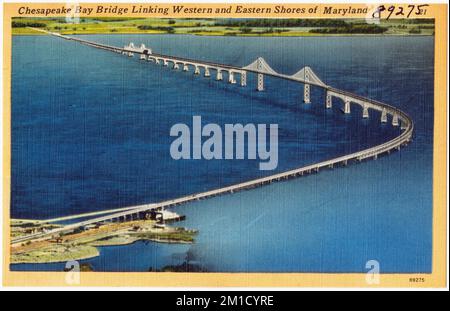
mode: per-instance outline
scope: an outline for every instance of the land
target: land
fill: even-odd
[[[158,224],[157,220],[136,220],[131,221],[112,223],[105,223],[62,235],[52,239],[46,240],[35,240],[11,246],[11,263],[44,263],[65,262],[73,260],[80,260],[95,257],[99,255],[99,251],[97,247],[102,246],[124,245],[133,243],[140,240],[152,241],[164,243],[193,243],[197,231],[183,228]],[[11,220],[11,236],[16,237],[59,227],[61,225],[48,224],[32,220]]]
[[[324,19],[320,20],[308,19],[177,19],[137,18],[82,18],[76,23],[68,22],[63,18],[14,18],[12,24],[12,35],[43,35],[43,33],[30,28],[33,27],[68,35],[72,34],[183,34],[207,36],[334,36],[357,35],[434,35],[434,20],[418,20],[414,19],[406,20],[401,19],[395,20],[383,20],[378,24],[367,24],[366,20],[344,19]]]

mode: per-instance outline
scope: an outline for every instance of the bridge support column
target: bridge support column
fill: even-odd
[[[223,75],[221,70],[219,69],[217,69],[217,73],[216,80],[219,81],[223,80]]]
[[[155,58],[155,64],[160,64],[160,60],[157,58]]]
[[[179,67],[178,63],[174,63],[174,65],[173,69],[178,70],[179,68]]]
[[[407,127],[406,122],[402,120],[400,120],[400,126],[401,130],[405,130]]]
[[[308,84],[304,84],[304,95],[303,93],[304,97],[304,103],[308,104],[311,103],[310,98],[310,85]]]
[[[332,96],[327,90],[326,95],[326,108],[328,109],[332,108]]]
[[[194,73],[195,75],[199,75],[200,74],[200,70],[198,66],[195,66],[195,70]]]
[[[241,72],[240,81],[240,85],[242,86],[246,86],[247,84],[247,78],[246,78],[247,76],[245,71],[243,71]]]
[[[263,74],[257,74],[257,90],[260,91],[264,91],[264,78]]]
[[[187,72],[189,69],[187,64],[183,64],[183,71]]]
[[[132,52],[128,52],[128,56],[131,57],[135,56],[134,55]]]
[[[387,112],[385,108],[383,108],[381,115],[381,123],[386,123],[387,121]]]
[[[365,104],[363,107],[363,118],[369,118],[369,115],[368,108]]]
[[[146,55],[145,54],[141,54],[140,56],[140,60],[146,60]]]
[[[210,77],[210,72],[208,67],[205,67],[204,77],[205,76],[206,77]]]
[[[163,66],[168,66],[168,62],[167,59],[164,59],[163,62]]]
[[[236,81],[234,77],[234,72],[230,71],[229,70],[229,74],[228,81],[229,83],[234,84],[236,83]]]
[[[347,98],[345,98],[344,103],[344,112],[345,114],[349,114],[351,113],[350,106],[350,100]]]
[[[259,91],[263,91],[264,89],[264,77],[262,73],[258,73],[257,76],[257,90]],[[262,71],[263,69],[263,59],[259,57],[257,60],[257,67],[258,71]]]
[[[397,114],[393,114],[392,125],[394,126],[398,126],[399,124],[398,116]]]

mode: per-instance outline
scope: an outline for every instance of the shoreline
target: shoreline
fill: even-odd
[[[167,239],[158,239],[137,239],[132,241],[121,243],[108,244],[102,245],[93,245],[91,246],[97,249],[97,253],[80,257],[64,259],[60,259],[45,261],[26,261],[10,262],[10,265],[23,264],[48,264],[65,263],[69,261],[73,261],[73,260],[77,261],[95,258],[100,256],[100,250],[97,248],[108,247],[117,247],[130,245],[139,242],[149,241],[150,242],[168,244],[193,244],[193,242],[182,241]]]
[[[15,262],[11,261],[10,264],[11,265],[30,264],[49,264],[66,263],[70,261],[76,261],[89,259],[93,258],[98,257],[100,256],[100,252],[97,252],[97,254],[89,255],[73,259],[63,259],[51,261],[21,261]]]
[[[158,227],[156,220],[137,220],[119,223],[105,224],[97,227],[80,231],[75,231],[56,238],[52,238],[48,240],[38,240],[28,243],[24,243],[11,247],[11,260],[10,264],[35,264],[58,263],[71,261],[88,259],[100,256],[100,248],[106,246],[123,246],[132,244],[141,241],[148,241],[158,243],[181,244],[190,244],[194,243],[194,237],[197,233],[197,230],[192,230],[179,227]],[[29,227],[16,224],[13,227],[15,233],[30,229]],[[45,228],[46,224],[34,224],[32,230],[41,230]]]
[[[156,33],[144,32],[113,32],[115,33],[108,32],[88,33],[76,32],[61,32],[62,35],[84,36],[91,35],[159,35],[172,35],[189,36],[212,37],[272,37],[289,37],[293,38],[298,37],[313,37],[317,38],[324,37],[430,37],[434,37],[434,34],[400,34],[396,33],[388,34],[372,34],[368,33],[366,34],[362,33],[360,34],[356,33],[334,34],[306,34],[302,35],[296,34],[290,35],[288,34],[284,35],[276,34],[278,35],[266,34],[238,34],[234,35],[218,34],[210,34],[180,33],[175,33],[173,34],[165,32]],[[28,33],[12,33],[12,36],[47,36],[49,35],[42,32],[32,32]]]

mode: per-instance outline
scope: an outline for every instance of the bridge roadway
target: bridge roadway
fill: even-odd
[[[394,116],[396,114],[403,123],[412,123],[412,120],[403,112],[399,109],[381,102],[375,101],[353,93],[331,87],[322,83],[317,83],[313,81],[305,81],[305,79],[294,75],[288,75],[277,73],[272,70],[272,71],[252,69],[225,64],[217,63],[206,61],[154,53],[148,54],[136,49],[130,49],[113,46],[99,43],[79,38],[62,35],[57,33],[47,32],[52,35],[68,40],[79,42],[79,43],[114,52],[121,53],[135,53],[158,59],[166,60],[170,62],[186,64],[203,67],[216,70],[222,70],[239,73],[246,72],[253,72],[251,73],[266,75],[296,82],[304,83],[316,86],[322,88],[334,96],[342,98],[343,100],[347,99],[349,102],[353,102],[363,107],[373,109],[382,113],[384,109],[387,114]],[[406,127],[407,125],[402,126]]]
[[[198,60],[182,57],[161,54],[155,53],[148,54],[143,52],[138,51],[135,49],[130,49],[103,44],[83,39],[75,37],[72,37],[51,32],[44,31],[40,29],[32,28],[36,30],[45,32],[51,35],[59,37],[68,40],[74,41],[101,49],[114,52],[121,53],[135,53],[144,55],[149,56],[153,58],[165,59],[170,62],[177,63],[189,64],[193,65],[196,64],[202,67],[207,67],[211,69],[227,70],[236,72],[241,73],[239,72],[245,71],[254,73],[258,74],[258,73],[271,76],[278,78],[286,79],[298,82],[304,82],[304,79],[297,78],[287,75],[251,69],[244,69],[241,67],[236,66],[227,64],[216,63],[202,60]],[[315,85],[323,88],[323,85],[318,84],[312,81],[307,83],[309,84]]]
[[[54,218],[42,220],[33,220],[29,219],[29,220],[25,219],[22,221],[27,222],[43,223],[47,224],[61,222],[76,219],[85,218],[93,216],[116,213],[133,209],[137,208],[139,206],[132,206],[130,207],[118,208],[112,209],[93,212],[84,213],[73,215],[65,216]],[[146,204],[147,207],[151,204]]]
[[[240,73],[244,72],[249,72],[271,76],[277,78],[313,85],[322,88],[335,96],[348,99],[351,102],[353,102],[362,106],[365,104],[367,108],[382,112],[385,108],[387,114],[393,115],[397,114],[403,123],[412,123],[411,119],[403,112],[397,108],[381,102],[366,98],[357,94],[331,87],[322,83],[317,83],[313,81],[307,81],[303,78],[297,77],[294,75],[287,75],[278,73],[271,71],[252,69],[225,64],[174,56],[155,53],[147,54],[143,52],[132,49],[123,48],[99,43],[79,38],[62,35],[55,33],[49,33],[67,40],[70,40],[98,48],[114,52],[127,53],[135,53],[148,56],[156,59],[164,59],[170,62],[186,64],[203,67],[216,70],[226,70]]]
[[[400,135],[386,142],[366,149],[299,168],[276,174],[244,182],[229,186],[164,201],[158,203],[148,204],[117,209],[112,214],[83,221],[45,232],[32,234],[11,240],[13,245],[19,243],[31,240],[36,240],[55,237],[61,233],[69,232],[77,228],[88,225],[121,218],[125,219],[141,212],[145,212],[153,210],[160,210],[171,207],[190,202],[208,198],[227,193],[233,193],[242,190],[250,189],[278,181],[301,176],[315,172],[319,172],[322,168],[332,168],[336,165],[340,164],[345,166],[352,161],[361,161],[368,158],[372,158],[376,159],[379,154],[388,153],[392,150],[399,150],[404,145],[408,144],[412,138],[414,126],[413,122],[409,116],[401,110],[397,108],[378,101],[366,98],[356,94],[326,86],[324,88],[328,91],[353,100],[362,102],[371,108],[380,111],[384,111],[392,115],[397,115],[402,123],[402,131]],[[69,37],[51,33],[53,35],[59,36],[65,39],[77,41],[97,47],[115,52],[120,51],[126,51],[122,48],[109,46],[76,38]],[[73,219],[80,218],[90,213],[71,216],[67,216],[66,219]],[[215,64],[217,66],[241,70],[243,68],[231,66]],[[290,76],[279,75],[280,78],[285,78]],[[181,60],[188,60],[183,58],[175,58]],[[163,55],[161,54],[151,54],[154,55]],[[163,57],[172,57],[170,56],[160,56]]]

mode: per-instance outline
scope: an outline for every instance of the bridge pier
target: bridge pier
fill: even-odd
[[[247,78],[246,71],[242,71],[241,74],[240,79],[241,77],[240,81],[240,85],[242,86],[246,86],[247,85],[246,76]]]
[[[155,64],[160,64],[160,60],[157,58],[155,58]]]
[[[344,101],[344,112],[345,114],[349,114],[351,113],[350,106],[350,100],[346,97]]]
[[[405,130],[407,127],[407,125],[405,121],[401,120],[400,122],[400,126],[401,130]]]
[[[262,73],[258,73],[257,76],[257,90],[259,91],[263,91],[264,89],[264,76]],[[259,57],[257,60],[257,70],[259,71],[263,71],[263,59]]]
[[[183,71],[187,72],[189,69],[187,64],[183,64]]]
[[[167,59],[164,59],[163,62],[163,66],[168,66],[168,62]]]
[[[199,75],[200,74],[200,70],[198,66],[195,66],[195,70],[194,73],[195,75]]]
[[[310,85],[308,84],[304,84],[304,92],[303,96],[304,98],[303,100],[305,104],[309,104],[311,103],[310,98]]]
[[[223,80],[223,75],[221,69],[217,69],[217,71],[216,80],[219,81]]]
[[[392,125],[394,126],[398,126],[399,124],[398,116],[397,114],[393,114]]]
[[[263,74],[258,73],[257,76],[257,90],[260,91],[264,91],[264,78]]]
[[[365,104],[363,107],[363,117],[364,119],[369,118],[369,113],[368,108]]]
[[[381,123],[386,123],[387,121],[387,112],[385,108],[383,108],[381,115]]]
[[[210,77],[210,72],[208,67],[205,67],[204,77],[205,76],[206,77]]]
[[[134,55],[132,52],[128,52],[128,56],[131,57],[135,56]]]
[[[228,81],[230,84],[235,84],[236,82],[235,78],[234,77],[234,72],[230,71],[229,70]]]
[[[326,95],[326,100],[325,105],[326,103],[326,108],[328,109],[332,108],[332,96],[327,90]]]
[[[173,69],[178,70],[179,68],[179,67],[178,63],[174,63],[174,65]]]
[[[145,54],[141,54],[140,56],[140,60],[146,60],[146,55]]]

